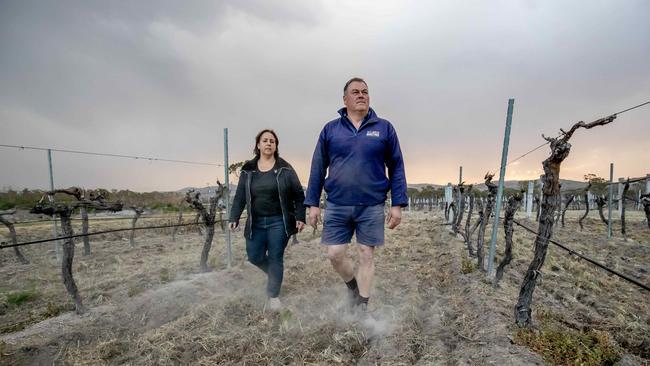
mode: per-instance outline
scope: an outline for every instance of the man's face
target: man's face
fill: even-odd
[[[370,99],[367,85],[362,82],[355,81],[350,84],[343,98],[344,104],[347,108],[348,111],[362,112],[363,114],[367,114],[369,107],[369,103]]]

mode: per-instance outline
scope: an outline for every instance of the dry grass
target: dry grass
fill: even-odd
[[[92,239],[93,256],[83,257],[78,244],[74,273],[85,303],[91,310],[81,318],[72,313],[50,245],[27,247],[24,254],[33,262],[25,267],[16,263],[10,251],[0,251],[0,298],[4,304],[8,294],[35,289],[40,296],[19,306],[0,306],[1,364],[61,363],[82,365],[273,364],[377,364],[400,365],[423,364],[513,365],[526,364],[572,364],[576,350],[608,361],[614,353],[640,364],[648,364],[650,337],[650,296],[628,284],[551,247],[534,300],[536,331],[519,331],[513,324],[513,309],[523,274],[532,255],[532,236],[515,227],[513,261],[496,291],[475,266],[475,259],[468,258],[462,242],[451,235],[437,213],[414,212],[405,215],[404,222],[396,231],[387,231],[387,245],[378,251],[371,303],[375,320],[367,321],[336,310],[345,291],[310,231],[300,234],[301,244],[287,248],[282,298],[288,309],[278,314],[264,312],[264,279],[257,269],[245,263],[245,252],[241,232],[234,235],[234,264],[232,269],[225,269],[223,238],[217,233],[209,262],[215,271],[203,275],[197,270],[203,239],[192,230],[184,230],[172,244],[169,231],[138,232],[136,249],[128,248],[128,233]],[[604,225],[589,217],[585,231],[580,233],[570,212],[566,229],[558,229],[554,238],[648,284],[648,273],[650,232],[638,218],[630,221],[628,241],[604,239]],[[50,234],[48,225],[20,232],[21,240]],[[558,349],[551,347],[569,343],[585,348]],[[503,254],[500,243],[497,259]]]

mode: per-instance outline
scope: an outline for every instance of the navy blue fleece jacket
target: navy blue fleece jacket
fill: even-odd
[[[388,192],[391,192],[392,206],[406,206],[408,202],[406,191],[407,187],[403,159],[396,131],[389,121],[378,117],[372,108],[364,119],[358,131],[348,118],[345,107],[339,111],[340,117],[327,123],[321,132],[313,155],[310,175],[305,202],[306,206],[318,206],[322,189],[327,193],[327,200],[340,205],[376,205],[385,202]]]

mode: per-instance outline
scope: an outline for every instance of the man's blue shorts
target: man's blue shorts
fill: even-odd
[[[328,201],[325,211],[323,221],[323,231],[321,240],[321,244],[332,245],[347,244],[351,242],[352,234],[356,233],[357,243],[369,246],[379,246],[384,244],[384,203],[371,206],[347,206],[334,204]]]

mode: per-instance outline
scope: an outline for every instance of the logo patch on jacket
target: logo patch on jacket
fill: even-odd
[[[378,131],[367,131],[366,136],[377,137],[379,137],[380,136],[380,132]]]

